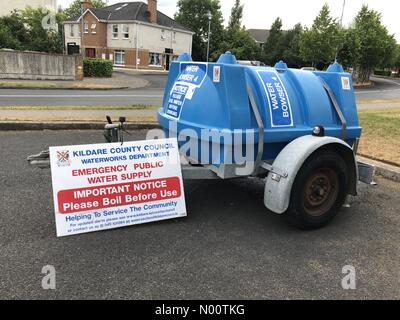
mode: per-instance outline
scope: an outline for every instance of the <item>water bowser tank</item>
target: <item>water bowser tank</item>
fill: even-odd
[[[193,62],[189,55],[185,54],[171,64],[162,105],[158,112],[159,123],[170,137],[178,136],[179,146],[183,146],[191,140],[198,143],[198,150],[191,149],[187,155],[196,161],[206,164],[220,165],[227,161],[226,150],[233,149],[233,145],[244,144],[244,134],[253,135],[254,151],[258,148],[258,138],[262,137],[263,147],[262,159],[267,161],[274,159],[286,145],[295,139],[305,135],[311,135],[316,126],[324,127],[325,135],[343,139],[351,146],[362,133],[359,125],[351,74],[344,72],[342,67],[336,63],[330,66],[326,72],[318,71],[314,72],[288,68],[282,61],[271,67],[244,66],[237,64],[234,55],[228,53],[222,55],[216,63]],[[234,154],[229,161],[240,162]],[[216,155],[212,148],[220,148],[221,152]],[[259,134],[261,126],[263,135]],[[254,112],[254,106],[259,112]],[[257,119],[256,113],[261,117]]]

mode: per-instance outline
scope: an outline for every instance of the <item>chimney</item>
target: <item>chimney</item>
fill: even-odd
[[[148,4],[149,22],[152,23],[157,23],[157,0],[148,0]]]
[[[87,11],[86,10],[93,7],[91,0],[81,0],[81,4],[83,8],[83,11]]]

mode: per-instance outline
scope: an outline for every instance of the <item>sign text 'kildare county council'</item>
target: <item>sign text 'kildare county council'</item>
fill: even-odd
[[[54,147],[50,148],[50,153],[57,236],[63,236],[96,231],[186,216],[186,210],[180,162],[178,148],[176,139],[127,142],[121,143]]]

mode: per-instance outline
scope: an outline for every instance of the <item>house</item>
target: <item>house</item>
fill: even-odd
[[[12,11],[17,10],[22,10],[29,6],[33,8],[37,8],[42,7],[50,9],[52,11],[56,11],[57,7],[57,0],[15,0],[11,1],[2,1],[0,8],[0,16],[2,16],[9,15]]]
[[[148,0],[148,3],[140,2],[121,2],[101,9],[93,8],[90,0],[83,0],[83,15],[67,20],[64,24],[64,31],[66,47],[74,44],[81,47],[81,52],[86,56],[113,60],[115,66],[131,68],[144,68],[167,69],[170,62],[182,53],[191,53],[193,32],[181,25],[171,18],[157,10],[157,0]],[[83,37],[80,36],[83,27]]]
[[[269,38],[270,30],[262,29],[248,29],[247,31],[249,32],[252,37],[259,45],[262,50],[264,49],[266,43],[268,38]]]

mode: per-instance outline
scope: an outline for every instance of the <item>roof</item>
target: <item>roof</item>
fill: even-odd
[[[254,39],[259,43],[266,43],[270,33],[270,30],[264,29],[249,29],[247,30]]]
[[[110,22],[117,21],[141,21],[139,22],[149,23],[148,9],[148,5],[143,2],[121,2],[116,4],[102,8],[91,8],[89,9],[98,19]],[[191,32],[191,30],[183,26],[174,20],[163,13],[157,10],[157,25],[169,28],[179,29],[184,31]],[[66,22],[74,22],[80,20],[81,16],[77,17],[74,17],[66,20]]]

